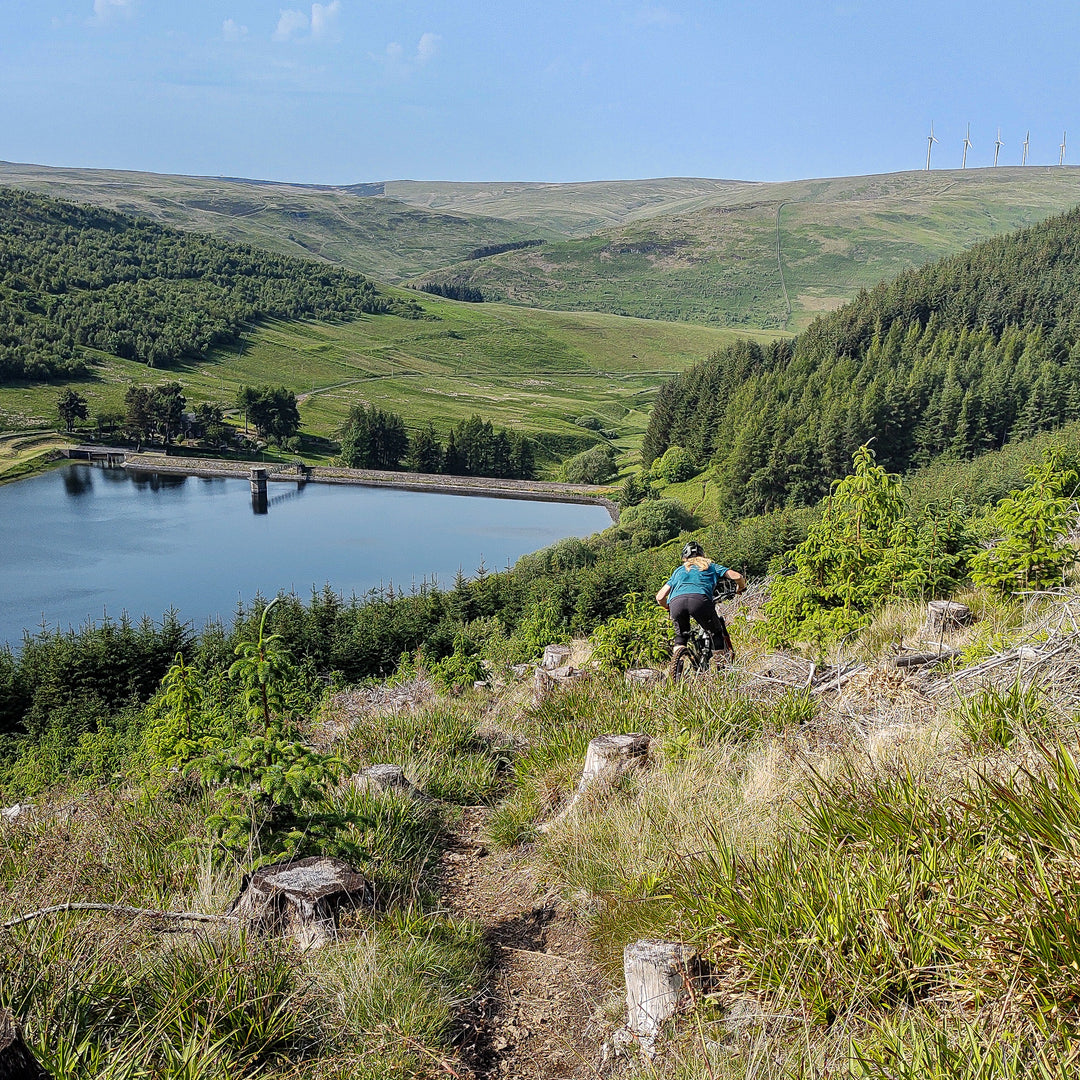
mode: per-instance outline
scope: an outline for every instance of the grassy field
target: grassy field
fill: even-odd
[[[430,211],[448,211],[495,217],[526,225],[541,235],[585,236],[598,230],[657,215],[678,214],[739,198],[763,185],[745,181],[692,178],[663,178],[572,183],[535,183],[477,182],[473,183],[394,181],[384,184],[385,195]]]
[[[836,307],[878,281],[989,237],[1045,218],[1080,203],[1080,168],[1039,166],[923,171],[772,183],[684,178],[558,184],[389,182],[345,187],[323,187],[97,170],[60,169],[0,163],[0,183],[153,217],[169,224],[341,264],[391,282],[454,268],[495,300],[556,310],[590,310],[658,319],[694,321],[722,326],[799,331],[817,314]],[[470,261],[473,249],[528,238],[546,239],[546,245]],[[791,310],[789,316],[777,264],[777,232]]]
[[[321,259],[391,281],[464,258],[473,248],[534,236],[536,231],[513,222],[473,217],[449,211],[435,213],[386,198],[364,197],[351,190],[102,170],[61,169],[0,163],[0,184],[150,218],[173,227],[208,233],[226,240],[251,244],[290,255]]]
[[[851,299],[863,288],[994,235],[1036,222],[1080,203],[1080,169],[1033,167],[889,174],[879,176],[734,186],[686,212],[658,214],[612,227],[582,239],[568,239],[459,265],[452,270],[489,297],[536,306],[610,311],[635,316],[798,331],[818,315]],[[791,311],[789,317],[777,263],[777,234]],[[458,199],[473,208],[486,205],[480,200]],[[490,204],[506,213],[505,201]]]
[[[402,413],[411,428],[431,420],[441,431],[476,412],[496,424],[535,433],[588,434],[573,422],[584,415],[595,416],[619,435],[616,445],[628,453],[638,445],[658,381],[707,355],[733,337],[733,332],[700,326],[629,319],[604,314],[547,312],[496,304],[471,305],[424,296],[425,318],[417,321],[382,315],[344,324],[272,322],[251,332],[240,351],[216,352],[207,361],[159,371],[112,357],[100,356],[95,379],[75,384],[88,401],[91,416],[102,410],[120,408],[128,385],[179,380],[190,404],[207,399],[232,404],[239,385],[284,384],[300,396],[303,431],[332,437],[354,403],[370,403]],[[0,388],[0,429],[27,429],[56,423],[55,404],[59,386],[39,385]]]

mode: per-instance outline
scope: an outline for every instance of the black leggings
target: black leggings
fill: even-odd
[[[669,612],[676,629],[674,642],[676,646],[685,645],[691,632],[691,618],[697,621],[711,636],[714,651],[725,651],[730,649],[730,643],[723,620],[717,615],[712,598],[701,594],[682,594],[669,602]]]

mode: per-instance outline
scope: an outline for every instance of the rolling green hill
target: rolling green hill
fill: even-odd
[[[649,217],[684,213],[707,206],[737,201],[762,185],[753,182],[696,178],[663,178],[657,179],[563,183],[496,182],[457,183],[446,182],[389,181],[381,186],[386,195],[407,204],[433,211],[465,213],[494,217],[528,225],[539,236],[556,234],[571,237],[584,237],[598,230]]]
[[[584,238],[564,240],[461,264],[423,277],[423,281],[453,281],[480,289],[486,298],[559,309],[600,310],[643,317],[711,322],[723,325],[800,330],[822,311],[832,310],[877,282],[1002,232],[1033,223],[1080,203],[1080,168],[1017,167],[905,173],[784,183],[731,185],[687,202],[675,214],[642,204],[633,216],[624,209],[632,186],[598,185],[597,200],[605,191],[611,213],[622,212],[624,222]],[[500,195],[470,188],[455,195],[448,184],[438,204],[521,214],[528,198],[555,214],[558,185]],[[778,237],[783,275],[782,283],[777,262]],[[404,197],[409,189],[388,185]]]
[[[1014,440],[1029,438],[1080,418],[1080,216],[1079,208],[1012,234],[1000,236],[876,286],[845,307],[818,320],[794,341],[778,341],[763,349],[746,342],[724,349],[695,371],[672,379],[659,393],[641,452],[646,463],[676,444],[690,450],[699,463],[712,462],[722,503],[744,513],[817,502],[846,471],[854,451],[872,438],[879,463],[897,473],[941,459],[974,457]]]
[[[173,227],[207,233],[229,241],[248,243],[284,254],[317,258],[391,282],[464,258],[477,247],[515,241],[536,233],[513,222],[468,216],[452,211],[432,212],[383,197],[368,197],[368,188],[327,188],[212,178],[197,178],[122,171],[67,169],[0,163],[0,184],[150,218]]]
[[[160,373],[142,364],[97,352],[90,379],[71,383],[87,398],[91,415],[122,407],[126,386],[179,379],[190,404],[206,400],[232,404],[240,385],[283,384],[299,394],[303,431],[332,437],[353,404],[369,402],[402,414],[411,430],[431,419],[440,431],[476,413],[496,424],[540,436],[551,446],[587,444],[597,437],[573,422],[584,415],[595,416],[617,434],[615,446],[627,453],[639,446],[656,388],[665,379],[736,339],[731,331],[688,324],[668,324],[601,314],[549,312],[495,304],[472,305],[422,295],[423,317],[415,320],[379,314],[351,322],[332,323],[271,321],[246,334],[239,349],[216,349],[205,361],[191,360]],[[55,426],[58,383],[0,387],[0,430]],[[763,343],[773,335],[758,334]]]
[[[0,383],[86,375],[88,350],[98,350],[156,367],[171,367],[188,358],[202,358],[210,348],[236,344],[244,327],[267,318],[341,320],[391,312],[413,318],[421,315],[417,303],[380,294],[369,278],[326,263],[278,255],[257,247],[225,243],[208,236],[173,229],[116,212],[0,187]]]
[[[1080,204],[1080,168],[1039,166],[925,171],[773,183],[677,178],[579,183],[468,183],[396,181],[329,187],[8,164],[0,163],[0,183],[153,217],[176,226],[253,243],[281,252],[314,256],[390,281],[455,281],[477,287],[489,299],[549,309],[592,310],[652,318],[796,331],[876,282]],[[527,239],[545,239],[545,245],[475,260],[475,250]],[[784,281],[776,263],[778,234]]]

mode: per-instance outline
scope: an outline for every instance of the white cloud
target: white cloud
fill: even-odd
[[[425,64],[437,54],[441,39],[439,35],[427,32],[421,36],[417,47],[416,62],[420,64]]]
[[[295,40],[332,40],[335,36],[336,24],[342,8],[341,0],[332,0],[328,3],[313,3],[310,10],[310,15],[303,11],[292,9],[281,9],[277,26],[273,35],[273,40],[283,42]]]
[[[234,42],[244,39],[248,34],[248,27],[237,23],[234,19],[228,18],[223,22],[222,29],[222,35],[225,41]]]
[[[279,20],[272,39],[278,41],[289,41],[307,31],[309,27],[309,19],[307,15],[300,11],[290,9],[281,10]]]
[[[402,45],[397,42],[391,42],[386,47],[384,56],[380,58],[388,71],[399,76],[407,76],[419,67],[428,63],[439,51],[441,36],[426,31],[420,38],[413,54],[407,55]]]
[[[310,16],[311,34],[312,38],[324,38],[332,35],[341,7],[340,0],[332,0],[330,4],[313,3]]]
[[[93,9],[93,22],[103,23],[117,15],[130,14],[134,8],[134,0],[94,0]]]

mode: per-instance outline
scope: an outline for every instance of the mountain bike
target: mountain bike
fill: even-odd
[[[678,680],[693,675],[703,676],[708,674],[714,653],[714,647],[709,634],[699,625],[695,623],[684,650],[673,657],[669,670],[672,679]],[[730,664],[734,659],[734,651],[724,618],[716,615],[722,631],[722,639],[717,650],[725,663]],[[717,585],[713,595],[714,604],[724,602],[732,598],[736,592],[735,582],[725,578]]]

